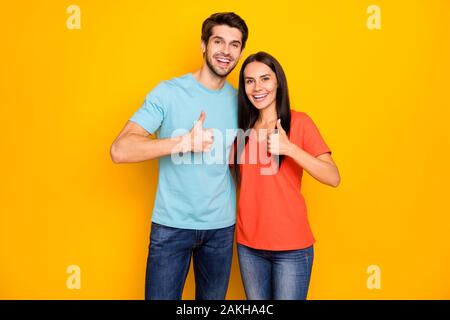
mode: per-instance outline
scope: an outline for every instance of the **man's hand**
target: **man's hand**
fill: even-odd
[[[204,129],[203,126],[206,116],[205,112],[202,111],[199,118],[194,125],[190,132],[183,137],[183,152],[208,152],[211,150],[214,140],[213,133],[213,129]]]

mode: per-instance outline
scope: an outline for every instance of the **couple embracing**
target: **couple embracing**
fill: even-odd
[[[197,300],[225,300],[230,275],[235,229],[240,270],[247,299],[306,299],[310,280],[314,255],[313,246],[315,241],[308,222],[305,201],[300,191],[302,176],[304,170],[320,182],[335,187],[340,183],[340,176],[329,149],[312,119],[305,113],[291,110],[286,77],[280,63],[268,53],[260,52],[248,56],[241,67],[237,91],[225,80],[240,59],[248,37],[248,29],[244,20],[233,12],[213,14],[203,22],[201,40],[203,63],[199,70],[170,80],[160,82],[147,96],[141,107],[133,114],[111,146],[111,157],[115,163],[130,163],[159,158],[159,171],[158,186],[153,211],[146,275],[145,299],[181,299],[191,260],[194,268]],[[220,151],[224,161],[206,161],[207,157]],[[184,157],[193,161],[174,161],[174,157]],[[236,189],[240,190],[236,216]],[[173,134],[181,129],[185,130],[183,134]],[[155,133],[156,139],[149,139]]]

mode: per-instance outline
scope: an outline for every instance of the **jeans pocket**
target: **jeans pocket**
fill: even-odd
[[[314,254],[314,250],[313,246],[310,247],[305,249],[306,251],[307,256],[310,258],[312,258]]]
[[[167,236],[166,227],[162,225],[152,222],[150,236],[150,241],[153,242],[160,242],[165,240]]]

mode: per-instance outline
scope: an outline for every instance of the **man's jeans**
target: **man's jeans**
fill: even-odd
[[[313,250],[313,246],[299,250],[279,251],[259,250],[238,244],[238,254],[241,273],[247,298],[250,300],[305,300],[307,296],[312,268],[314,254]]]
[[[194,230],[174,228],[152,223],[148,258],[147,263],[145,296],[146,300],[180,300],[190,265],[191,257],[193,258],[196,288],[196,300],[225,300],[229,280],[232,258],[234,234],[234,225],[230,227],[210,230]]]

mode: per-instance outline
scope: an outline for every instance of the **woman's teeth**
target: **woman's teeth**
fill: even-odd
[[[264,94],[262,95],[254,95],[253,97],[256,101],[260,101],[264,99],[268,94]]]

